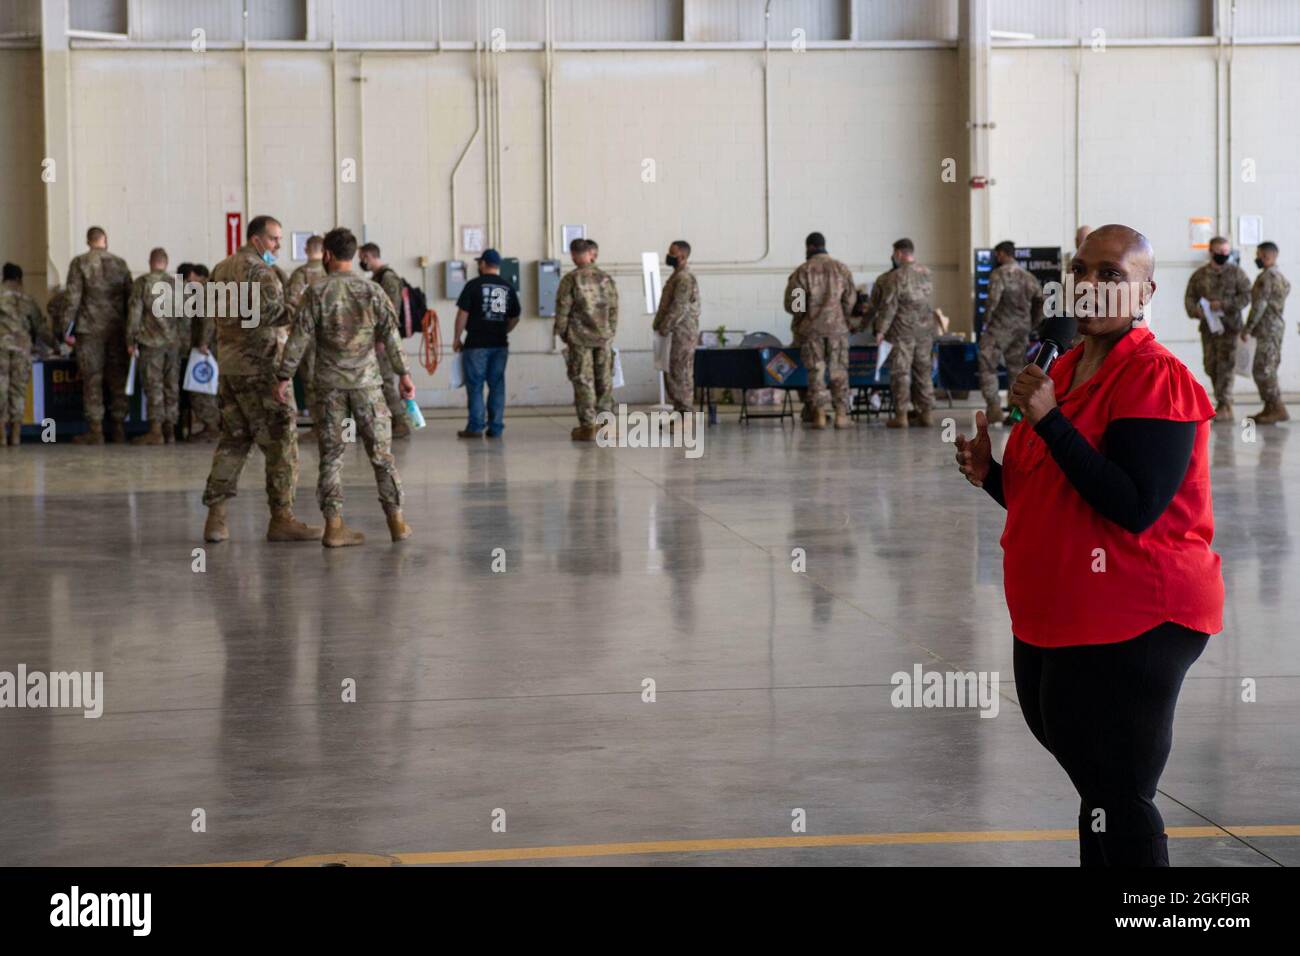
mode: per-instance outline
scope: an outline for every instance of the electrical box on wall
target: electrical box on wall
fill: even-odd
[[[466,284],[467,278],[465,261],[451,260],[444,263],[444,298],[453,301],[458,299]]]
[[[542,317],[551,317],[555,316],[556,301],[561,274],[561,264],[559,260],[545,259],[537,262],[538,315]]]
[[[510,282],[517,295],[521,295],[520,278],[520,260],[517,258],[503,258],[500,269],[500,276]]]

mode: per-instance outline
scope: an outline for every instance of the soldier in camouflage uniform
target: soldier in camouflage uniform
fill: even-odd
[[[326,548],[362,544],[364,536],[346,527],[342,520],[343,486],[340,474],[348,442],[344,423],[350,417],[370,459],[393,542],[405,539],[413,532],[402,516],[402,488],[391,449],[391,417],[383,393],[375,345],[383,342],[396,368],[403,398],[414,398],[415,390],[400,346],[396,311],[383,288],[351,268],[358,244],[350,230],[338,228],[323,237],[326,278],[309,286],[294,319],[293,331],[277,371],[277,398],[286,400],[293,375],[310,343],[316,342],[317,360],[314,385],[321,417],[316,428],[320,453],[318,501],[326,522],[322,543]]]
[[[1257,246],[1256,266],[1261,270],[1254,282],[1251,293],[1251,311],[1241,334],[1243,341],[1253,335],[1257,341],[1252,373],[1264,404],[1263,409],[1252,417],[1258,424],[1269,424],[1289,420],[1289,415],[1283,403],[1277,375],[1284,332],[1283,307],[1290,290],[1290,282],[1277,270],[1278,246],[1271,242],[1265,242]]]
[[[1216,421],[1231,422],[1235,419],[1232,400],[1237,340],[1242,326],[1242,310],[1250,304],[1251,283],[1242,269],[1230,261],[1230,245],[1225,237],[1214,237],[1209,244],[1210,261],[1197,269],[1189,279],[1185,294],[1185,309],[1188,316],[1199,321],[1205,371],[1211,380],[1216,400]],[[1201,298],[1208,300],[1212,311],[1220,313],[1223,330],[1218,333],[1212,333],[1200,307]]]
[[[220,361],[217,352],[215,321],[206,315],[206,304],[205,287],[210,275],[208,268],[201,264],[191,264],[189,272],[181,275],[187,289],[191,283],[198,285],[202,309],[192,325],[192,336],[182,347],[186,349],[197,349],[204,355],[211,355],[220,367]],[[190,437],[191,441],[212,442],[219,440],[220,424],[219,396],[196,392],[188,392],[193,423]]]
[[[410,437],[411,429],[407,414],[399,393],[397,366],[393,359],[386,354],[386,347],[381,345],[377,356],[383,384],[384,394],[392,419],[393,439],[404,439]],[[361,247],[359,259],[361,268],[371,273],[371,278],[381,286],[388,295],[399,319],[404,307],[402,296],[403,283],[399,274],[382,260],[378,244],[368,243]]]
[[[126,314],[131,288],[131,273],[123,260],[107,251],[107,238],[104,230],[96,225],[87,231],[88,251],[73,259],[69,267],[66,287],[68,315],[75,324],[73,335],[67,337],[68,344],[74,345],[83,389],[83,408],[88,432],[73,438],[74,444],[102,444],[104,411],[103,390],[106,378],[111,396],[111,437],[114,442],[125,442],[124,421],[128,412],[128,398],[125,393],[129,361],[126,351]]]
[[[666,262],[674,270],[663,288],[653,327],[656,333],[673,336],[669,347],[669,366],[665,374],[665,391],[674,409],[684,415],[693,413],[694,383],[694,356],[699,333],[700,301],[698,283],[688,264],[691,248],[686,240],[678,240],[670,244]]]
[[[216,315],[204,317],[215,324],[220,350],[219,378],[221,433],[202,500],[209,510],[203,536],[209,543],[227,540],[226,502],[237,494],[238,479],[255,443],[261,448],[266,460],[266,490],[271,513],[267,534],[269,541],[304,541],[321,539],[323,528],[300,523],[292,510],[298,475],[298,452],[296,410],[292,402],[278,402],[272,393],[282,350],[282,333],[288,320],[283,288],[273,265],[275,252],[279,250],[282,230],[279,222],[267,216],[257,216],[248,223],[246,244],[214,268],[210,282],[234,294],[221,296]],[[252,315],[240,315],[244,308],[231,308],[231,299],[257,308]]]
[[[808,382],[806,403],[812,407],[810,426],[815,429],[825,429],[828,409],[833,405],[835,428],[844,428],[851,424],[849,413],[848,357],[849,317],[856,300],[856,291],[849,268],[828,255],[824,235],[814,231],[805,240],[806,261],[789,275],[784,294],[784,310],[791,314],[793,339],[799,347]],[[829,394],[826,383],[828,369],[830,381]]]
[[[302,303],[308,288],[327,277],[323,261],[323,237],[314,234],[307,241],[305,247],[308,262],[296,268],[290,276],[286,291],[286,303],[291,317],[295,316]],[[308,341],[298,369],[298,376],[303,388],[305,398],[315,424],[318,418],[314,385],[315,353],[315,344],[313,339]]]
[[[1042,316],[1044,297],[1042,286],[1035,277],[1016,262],[1014,242],[1005,241],[998,244],[993,251],[998,265],[990,273],[985,324],[980,336],[978,365],[980,389],[986,402],[988,421],[992,424],[1003,422],[1003,408],[999,397],[998,364],[1006,366],[1008,382],[1014,382],[1025,366],[1029,335]]]
[[[31,352],[36,341],[53,349],[55,341],[50,329],[34,299],[22,290],[22,269],[14,263],[4,263],[0,286],[0,444],[19,445],[27,390],[32,371]]]
[[[175,279],[167,270],[169,258],[164,248],[154,248],[149,257],[150,271],[134,279],[128,309],[127,336],[128,354],[135,356],[146,399],[149,431],[133,440],[132,444],[153,445],[173,442],[179,411],[179,372],[176,353],[177,320],[174,314]]]
[[[892,347],[889,357],[891,390],[895,406],[895,415],[885,424],[892,428],[906,428],[909,424],[908,409],[916,405],[915,425],[930,426],[933,401],[931,358],[935,329],[933,315],[931,274],[927,268],[915,262],[913,242],[905,238],[894,242],[893,249],[898,268],[882,277],[881,303],[874,316],[876,342],[889,341]]]
[[[618,295],[615,280],[594,265],[594,250],[587,239],[574,239],[570,245],[571,257],[576,268],[562,277],[558,287],[553,335],[565,343],[566,371],[574,390],[575,404],[579,424],[570,434],[575,441],[594,441],[597,433],[595,418],[600,411],[613,411],[613,361],[612,344],[618,324]]]

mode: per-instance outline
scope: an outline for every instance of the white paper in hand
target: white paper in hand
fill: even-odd
[[[615,389],[622,387],[625,383],[623,369],[621,361],[620,351],[615,347],[613,355],[612,388]]]
[[[218,366],[215,359],[212,355],[205,355],[197,349],[192,349],[189,356],[183,386],[184,390],[203,394],[216,395],[218,391]]]
[[[668,371],[670,362],[672,334],[663,335],[655,333],[653,337],[654,361],[654,368],[661,371]]]
[[[464,387],[463,362],[462,353],[454,352],[449,363],[449,384],[450,388],[455,389]]]
[[[876,362],[875,376],[878,382],[882,370],[892,349],[892,344],[886,341],[882,341],[878,346],[877,363]]]
[[[1215,335],[1222,334],[1224,329],[1221,319],[1221,313],[1213,310],[1208,299],[1202,296],[1199,300],[1199,307],[1206,321],[1210,332]]]
[[[132,396],[135,394],[135,386],[137,371],[137,366],[138,352],[131,355],[129,367],[125,387],[125,395]]]

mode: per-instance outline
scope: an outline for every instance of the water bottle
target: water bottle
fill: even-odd
[[[405,400],[405,408],[412,427],[418,430],[426,427],[426,421],[415,399],[411,398]]]

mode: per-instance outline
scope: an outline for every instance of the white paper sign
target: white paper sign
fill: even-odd
[[[1239,217],[1238,236],[1238,246],[1255,246],[1263,241],[1262,215],[1244,215]]]
[[[659,262],[658,254],[652,252],[641,253],[643,272],[643,285],[645,294],[646,314],[655,314],[658,307],[661,289]]]
[[[622,387],[625,383],[623,368],[619,349],[614,348],[613,355],[612,388],[616,389]]]
[[[653,333],[654,367],[661,371],[667,371],[669,367],[671,351],[672,334],[662,335]]]

